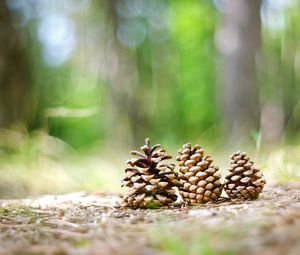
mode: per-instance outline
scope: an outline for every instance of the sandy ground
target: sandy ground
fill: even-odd
[[[267,186],[257,201],[231,201],[223,197],[217,203],[188,207],[176,207],[153,210],[142,210],[120,209],[114,207],[115,203],[120,197],[116,194],[98,194],[74,193],[57,196],[50,195],[36,198],[17,200],[0,200],[0,254],[126,254],[248,254],[272,254],[299,255],[300,251],[300,183],[290,183],[283,185]]]

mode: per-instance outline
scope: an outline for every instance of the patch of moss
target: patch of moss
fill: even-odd
[[[146,208],[149,209],[157,209],[161,208],[162,204],[161,206],[161,203],[152,201],[148,203],[147,202]]]
[[[74,246],[78,248],[81,247],[86,247],[90,245],[90,241],[88,240],[77,240],[74,242]]]

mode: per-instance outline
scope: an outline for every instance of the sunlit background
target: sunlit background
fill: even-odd
[[[44,193],[61,193],[80,190],[93,191],[120,191],[119,186],[126,158],[130,158],[129,151],[142,145],[146,137],[151,137],[153,143],[160,143],[174,156],[184,142],[200,143],[222,168],[225,174],[230,154],[236,150],[246,150],[263,170],[269,182],[300,181],[300,0],[216,0],[212,1],[184,0],[0,0],[0,197],[19,197]]]

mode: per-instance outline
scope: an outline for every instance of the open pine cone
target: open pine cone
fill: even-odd
[[[249,160],[249,157],[247,157],[245,152],[235,152],[231,157],[231,164],[229,170],[230,173],[225,177],[227,180],[224,185],[224,188],[229,197],[233,198],[248,199],[257,199],[263,188],[266,182],[263,176],[259,169],[253,167],[254,162]]]
[[[219,168],[212,165],[213,161],[210,156],[204,157],[204,151],[198,144],[192,147],[190,143],[183,145],[182,149],[178,151],[179,155],[176,160],[179,161],[180,171],[180,193],[185,201],[189,204],[200,203],[205,203],[209,201],[214,201],[218,199],[221,194],[222,190],[222,185],[219,180],[221,176],[219,172]]]
[[[142,147],[143,153],[136,151],[132,151],[131,154],[138,157],[127,161],[126,163],[130,165],[131,167],[125,169],[125,178],[123,179],[122,186],[130,187],[129,191],[123,198],[121,206],[137,208],[149,208],[167,205],[173,202],[177,199],[176,192],[173,187],[178,184],[177,174],[174,172],[175,164],[166,164],[161,161],[173,158],[169,155],[166,155],[166,151],[158,148],[162,147],[158,144],[150,147],[150,140],[148,137],[145,141],[146,144]]]

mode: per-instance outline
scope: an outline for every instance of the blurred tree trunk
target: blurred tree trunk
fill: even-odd
[[[224,120],[227,134],[232,140],[236,142],[236,138],[246,140],[250,137],[250,133],[252,129],[259,129],[259,108],[257,82],[256,67],[256,62],[259,56],[261,47],[261,33],[260,10],[261,0],[233,0],[231,1],[222,1],[225,5],[223,19],[217,32],[216,39],[216,43],[222,56],[221,69],[221,88]]]
[[[117,64],[113,75],[110,75],[108,79],[109,85],[109,99],[111,103],[110,106],[115,109],[112,111],[113,115],[113,119],[111,121],[111,141],[115,141],[119,144],[141,144],[141,132],[143,125],[143,118],[141,112],[142,107],[139,104],[139,98],[140,96],[138,92],[139,79],[139,75],[136,62],[136,52],[125,48],[120,44],[116,36],[117,35],[118,21],[118,16],[115,9],[117,0],[109,0],[107,3],[107,20],[111,43],[108,51],[110,55],[110,58],[115,60]]]
[[[26,50],[24,44],[23,36],[20,29],[13,26],[13,18],[12,13],[8,10],[4,0],[0,0],[0,127],[8,127],[17,122],[21,122],[25,123],[28,121],[29,113],[29,102],[27,102],[29,90],[29,67],[26,56]]]

